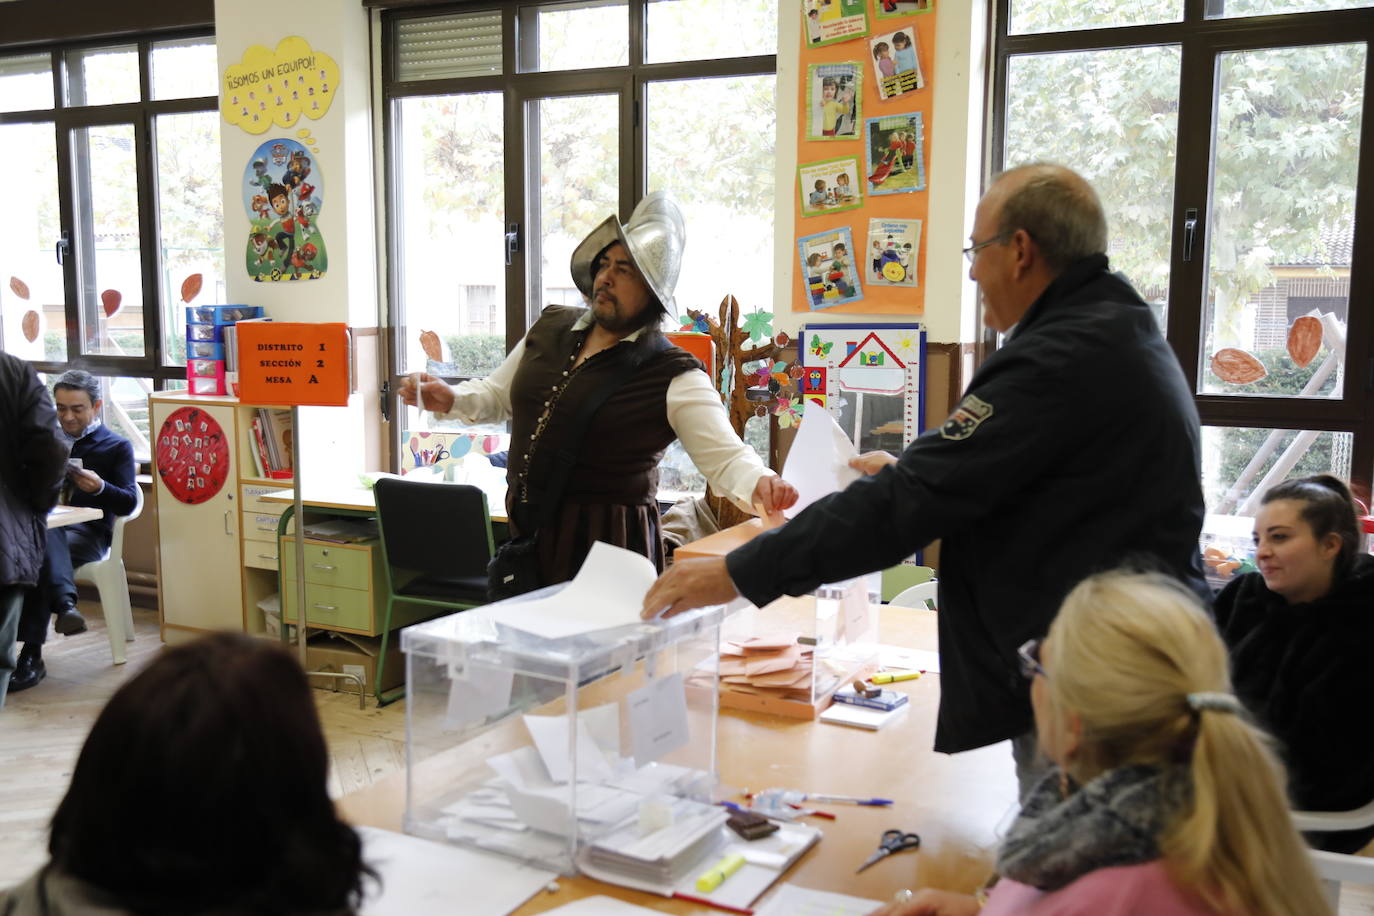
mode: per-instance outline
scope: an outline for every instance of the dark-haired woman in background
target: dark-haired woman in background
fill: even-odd
[[[244,635],[218,634],[166,651],[114,694],[96,721],[81,752],[69,788],[52,821],[48,863],[24,883],[0,895],[0,916],[83,914],[278,914],[282,916],[352,914],[360,899],[366,868],[358,835],[338,818],[326,791],[327,752],[308,684],[297,662],[276,645]]]
[[[1330,475],[1319,475],[1280,483],[1265,494],[1255,522],[1256,562],[1260,571],[1236,577],[1216,598],[1215,618],[1231,657],[1236,693],[1265,729],[1276,737],[1289,772],[1289,796],[1294,807],[1301,810],[1342,811],[1360,807],[1374,799],[1374,728],[1348,710],[1361,708],[1367,697],[1371,664],[1374,660],[1374,557],[1361,552],[1356,508],[1347,485]],[[1362,830],[1308,835],[1309,842],[1320,848],[1341,852],[1355,852],[1374,837],[1374,827]]]

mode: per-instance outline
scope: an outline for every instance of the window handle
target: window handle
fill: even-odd
[[[70,253],[70,237],[68,232],[64,230],[55,245],[55,255],[57,263],[61,266],[64,262],[64,258]]]
[[[1198,208],[1187,208],[1185,212],[1184,229],[1184,239],[1183,262],[1191,262],[1198,223]]]
[[[510,223],[508,232],[505,234],[506,266],[511,266],[513,262],[513,256],[520,252],[520,225],[517,223]]]

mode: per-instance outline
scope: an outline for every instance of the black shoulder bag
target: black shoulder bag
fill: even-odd
[[[497,602],[545,586],[539,569],[538,540],[540,531],[551,523],[559,506],[567,483],[576,464],[582,441],[591,419],[613,392],[621,387],[640,367],[649,356],[667,349],[670,344],[659,334],[656,341],[632,354],[618,371],[612,373],[585,399],[573,421],[565,446],[556,452],[548,483],[531,511],[521,514],[519,527],[526,533],[499,544],[488,566],[488,599]]]

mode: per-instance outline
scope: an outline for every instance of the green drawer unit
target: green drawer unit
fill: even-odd
[[[305,547],[305,583],[356,589],[382,588],[385,580],[380,561],[380,548],[376,541],[363,542],[356,545],[343,545],[306,540]],[[295,543],[293,538],[280,538],[280,567],[283,577],[295,581]]]
[[[309,626],[336,629],[370,634],[374,632],[374,606],[371,593],[365,590],[352,589],[322,585],[307,584],[306,591],[307,621]],[[295,622],[296,593],[293,581],[286,584],[285,599],[283,603],[286,622]]]

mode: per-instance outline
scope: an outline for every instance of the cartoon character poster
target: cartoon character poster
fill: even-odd
[[[863,300],[863,294],[855,264],[852,232],[847,226],[798,239],[803,282],[806,286],[811,309],[821,309]]]
[[[265,141],[251,156],[244,173],[243,198],[251,222],[245,249],[248,275],[256,282],[318,279],[326,273],[328,264],[327,248],[319,227],[318,219],[324,204],[324,179],[315,153],[304,144],[288,137]]]

